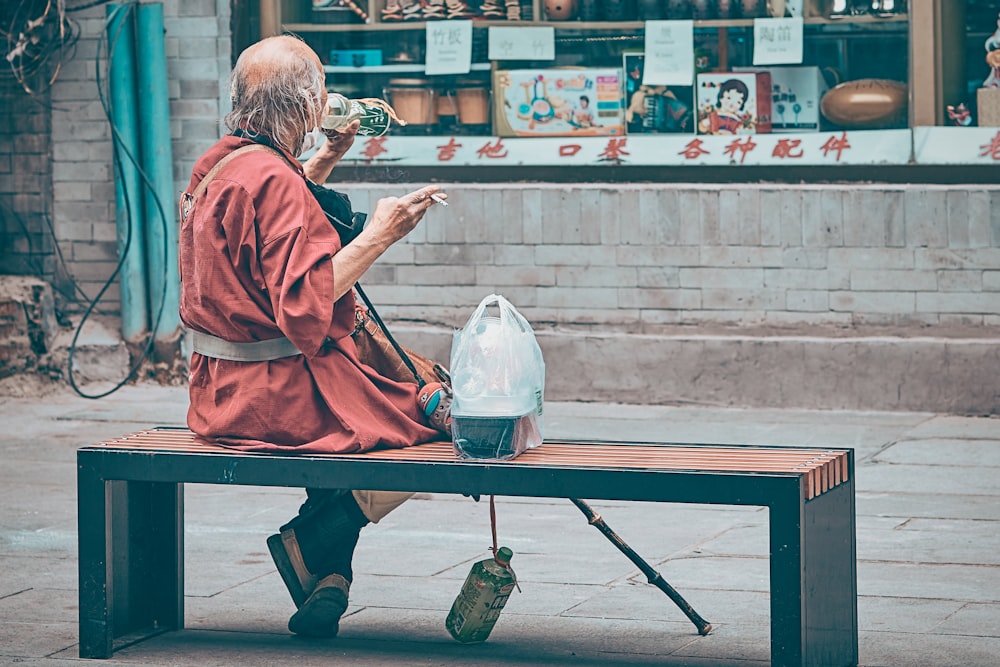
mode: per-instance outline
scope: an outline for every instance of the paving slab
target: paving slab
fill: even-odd
[[[865,561],[983,565],[1000,565],[1000,536],[992,522],[978,520],[910,519],[861,517],[858,522],[858,559]]]
[[[859,595],[890,597],[917,598],[995,603],[1000,602],[1000,582],[996,575],[996,566],[937,564],[906,562],[876,562],[860,561],[858,567]],[[1000,622],[989,630],[995,636],[1000,636]]]
[[[1000,467],[1000,441],[980,438],[952,439],[942,438],[928,438],[926,439],[909,439],[891,444],[873,457],[872,461],[878,463],[926,465],[940,465],[943,453],[950,466]],[[996,426],[1000,431],[1000,422]]]
[[[993,637],[979,637],[974,640],[964,636],[927,634],[866,632],[862,631],[859,638],[860,654],[860,663],[865,667],[941,667],[990,667],[997,664],[997,657],[1000,653],[1000,639]]]
[[[936,494],[913,492],[856,491],[857,505],[856,513],[859,517],[867,515],[903,518],[918,517],[925,517],[947,519],[967,519],[993,522],[1000,520],[1000,503],[996,494],[984,495],[946,494]]]
[[[957,435],[962,439],[988,440],[996,443],[1000,429],[1000,415],[995,415],[991,417],[971,418],[949,415],[938,415],[930,419],[926,419],[921,421],[906,433],[907,439],[918,439],[939,438],[948,439]]]
[[[931,634],[941,629],[950,619],[971,604],[962,601],[897,597],[882,597],[862,595],[858,598],[859,625],[871,631],[915,634]],[[977,605],[984,608],[989,605]]]

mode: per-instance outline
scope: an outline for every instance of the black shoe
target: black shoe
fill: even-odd
[[[349,583],[342,575],[332,574],[319,581],[306,601],[289,620],[288,627],[291,632],[308,637],[331,638],[336,636],[339,630],[339,620],[348,608]]]
[[[307,569],[296,537],[294,529],[284,529],[281,533],[270,536],[267,540],[267,545],[276,567],[292,598],[296,608],[300,608],[315,589],[319,578]]]
[[[349,582],[353,579],[352,565],[353,555],[361,528],[369,522],[350,492],[327,496],[281,528],[282,537],[291,530],[300,554],[303,569],[320,580],[331,574],[341,575]],[[302,592],[300,606],[312,591],[300,569],[286,567],[282,575],[290,589],[295,589],[297,580]],[[294,548],[290,551],[286,548],[286,552],[294,565]],[[297,594],[293,592],[293,600]]]

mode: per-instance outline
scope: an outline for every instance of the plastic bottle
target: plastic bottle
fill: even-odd
[[[492,630],[516,583],[516,578],[510,566],[512,551],[506,547],[502,547],[497,550],[495,557],[483,560],[474,564],[446,619],[446,627],[453,638],[462,643],[484,642]]]
[[[358,135],[363,136],[382,136],[388,131],[393,120],[404,126],[405,122],[398,118],[387,102],[375,98],[357,99],[350,99],[336,93],[330,93],[328,97],[327,108],[321,123],[321,128],[329,130],[337,130],[347,126],[356,119],[360,120]]]

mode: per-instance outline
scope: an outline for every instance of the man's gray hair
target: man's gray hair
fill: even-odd
[[[286,35],[267,39],[243,52],[238,59],[230,78],[233,109],[225,116],[225,123],[230,130],[241,129],[251,135],[262,134],[278,146],[294,154],[298,153],[306,133],[318,125],[326,79],[317,61],[309,57],[308,47],[301,42],[288,42],[299,38]]]

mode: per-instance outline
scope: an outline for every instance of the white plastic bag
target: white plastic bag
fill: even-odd
[[[531,326],[508,300],[496,293],[483,299],[464,327],[454,333],[450,362],[450,370],[454,395],[451,411],[453,440],[457,454],[463,458],[485,458],[508,459],[518,455],[527,448],[540,446],[543,438],[544,361]],[[490,306],[495,306],[500,315],[490,315]]]

